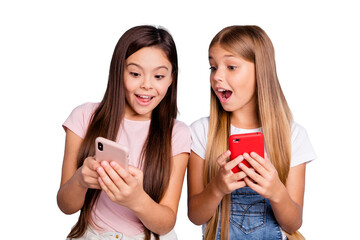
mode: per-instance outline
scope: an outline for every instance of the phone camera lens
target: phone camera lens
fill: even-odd
[[[98,149],[101,151],[103,151],[103,144],[100,142],[98,142]]]

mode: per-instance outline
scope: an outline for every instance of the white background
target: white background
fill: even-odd
[[[0,2],[0,93],[1,115],[0,121],[1,147],[0,201],[1,239],[26,237],[26,239],[64,239],[77,219],[77,214],[70,216],[64,215],[57,207],[56,196],[60,180],[65,134],[61,126],[74,107],[88,101],[100,101],[105,91],[111,55],[120,36],[131,27],[142,24],[161,25],[168,29],[174,38],[178,49],[180,71],[178,104],[180,112],[179,119],[189,124],[209,113],[209,67],[207,59],[207,47],[213,36],[224,27],[230,25],[255,24],[263,28],[273,41],[276,55],[278,76],[296,121],[306,128],[318,156],[317,160],[307,166],[307,173],[303,225],[300,231],[309,239],[346,239],[358,234],[360,210],[358,206],[359,186],[359,101],[359,59],[360,53],[359,8],[351,1],[271,1],[180,1],[176,4],[169,1],[15,1]],[[201,228],[192,224],[187,218],[186,189],[185,183],[180,204],[176,229],[179,239],[201,239]]]

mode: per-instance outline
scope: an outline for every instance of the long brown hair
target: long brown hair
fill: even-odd
[[[178,66],[176,46],[172,37],[166,30],[146,25],[131,28],[125,32],[119,40],[115,48],[111,61],[107,88],[104,96],[98,107],[94,112],[78,155],[77,166],[81,167],[85,158],[94,155],[94,145],[96,137],[101,136],[115,141],[118,134],[121,122],[124,118],[126,101],[125,98],[124,75],[124,67],[126,59],[131,55],[142,48],[147,47],[157,47],[163,51],[172,65],[172,84],[170,85],[164,98],[152,112],[149,132],[141,154],[141,160],[144,171],[144,179],[143,183],[144,189],[154,201],[159,203],[163,196],[168,186],[171,168],[171,140],[173,125],[177,115],[177,84]],[[78,221],[69,234],[68,238],[77,238],[82,236],[85,232],[89,224],[92,223],[91,212],[94,205],[99,196],[100,190],[88,189],[83,207],[82,207]],[[145,228],[145,239],[150,239],[151,232]],[[157,239],[158,234],[154,234]]]
[[[278,172],[280,180],[285,184],[290,169],[291,151],[291,127],[292,115],[283,93],[277,77],[274,50],[272,43],[266,33],[259,26],[231,26],[223,29],[215,36],[210,44],[209,49],[216,44],[255,64],[256,89],[257,103],[257,112],[259,120],[263,130],[267,152],[270,159]],[[230,113],[224,110],[212,89],[211,90],[211,95],[209,129],[205,164],[204,181],[205,186],[215,176],[219,168],[216,162],[217,157],[228,149],[227,139],[230,133]],[[210,220],[207,227],[205,235],[206,240],[215,238],[218,221],[221,208],[221,240],[227,239],[229,223],[230,195],[226,195],[223,199],[215,214]]]

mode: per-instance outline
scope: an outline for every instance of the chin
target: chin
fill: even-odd
[[[152,117],[151,116],[152,111],[136,111],[136,114],[140,116],[144,116],[144,117],[148,116]]]
[[[232,112],[236,109],[231,108],[231,106],[221,104],[224,111],[228,112]]]

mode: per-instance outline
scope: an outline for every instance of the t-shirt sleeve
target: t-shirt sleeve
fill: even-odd
[[[181,153],[190,153],[191,143],[191,136],[189,126],[182,122],[177,120],[175,120],[174,129],[173,128],[172,139],[172,155],[175,156]]]
[[[70,130],[83,139],[84,138],[91,119],[92,115],[98,104],[94,103],[86,103],[79,106],[74,109],[66,120],[62,125],[65,131],[68,129]]]
[[[192,141],[191,150],[197,154],[197,155],[203,159],[205,159],[206,150],[207,138],[208,133],[209,119],[207,118],[202,118],[198,120],[191,124],[191,131]]]
[[[303,163],[308,163],[316,159],[316,154],[311,143],[307,133],[305,129],[300,125],[296,123],[293,123],[292,128],[291,140],[292,144],[292,152],[291,167],[293,167]]]

